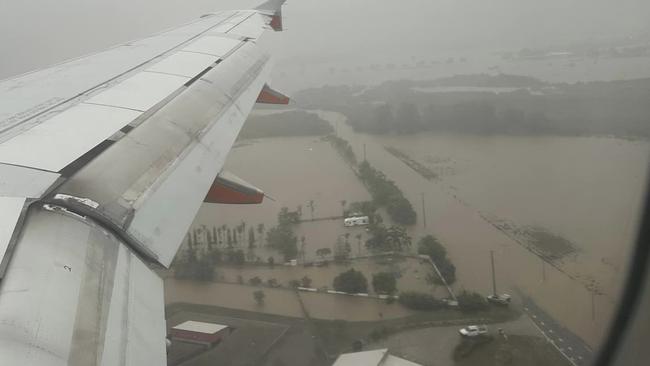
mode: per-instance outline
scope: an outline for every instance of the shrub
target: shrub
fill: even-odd
[[[406,307],[412,309],[417,310],[428,311],[440,309],[444,306],[443,302],[437,299],[432,295],[426,293],[416,292],[410,291],[412,292],[402,292],[399,297],[399,302]]]

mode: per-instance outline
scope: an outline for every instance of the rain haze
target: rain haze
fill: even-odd
[[[466,0],[348,1],[292,0],[284,9],[286,33],[266,35],[264,45],[273,47],[276,65],[274,76],[278,84],[285,84],[292,89],[321,85],[331,80],[330,75],[310,75],[311,70],[325,70],[387,63],[402,64],[422,59],[446,59],[450,57],[466,57],[470,64],[443,75],[444,71],[437,71],[436,76],[447,76],[463,72],[485,72],[493,63],[490,57],[500,52],[540,48],[549,48],[559,51],[575,43],[612,42],[627,38],[650,37],[650,3],[642,0],[609,1],[605,0],[545,1],[519,0],[472,1]],[[97,1],[65,0],[53,2],[12,2],[4,0],[0,5],[0,39],[5,57],[0,58],[0,77],[5,78],[152,34],[192,20],[207,12],[228,9],[244,9],[257,5],[257,1]],[[384,79],[380,74],[368,73],[359,77],[360,82],[370,82]],[[617,79],[619,75],[606,75],[602,78]]]

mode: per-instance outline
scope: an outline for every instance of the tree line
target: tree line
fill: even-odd
[[[359,166],[358,173],[360,178],[367,188],[373,199],[374,204],[380,207],[385,206],[388,214],[394,222],[403,225],[413,225],[416,221],[417,215],[408,199],[405,198],[402,192],[393,181],[387,178],[384,173],[374,168],[367,162],[367,161],[363,161]]]
[[[552,135],[571,136],[585,136],[602,135],[622,137],[650,137],[650,126],[647,122],[647,117],[650,113],[650,104],[646,102],[650,96],[650,78],[626,80],[547,84],[534,79],[513,75],[460,75],[451,78],[427,81],[416,81],[404,80],[387,82],[359,93],[356,89],[348,87],[331,87],[307,90],[296,93],[301,100],[312,107],[338,111],[346,115],[350,123],[356,131],[379,134],[399,133],[405,134],[429,131],[468,134]],[[513,90],[496,93],[471,91],[436,93],[416,91],[420,87],[450,87],[507,87]]]

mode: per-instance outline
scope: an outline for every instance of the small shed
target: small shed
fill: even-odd
[[[170,333],[171,340],[174,340],[205,345],[209,346],[217,344],[233,331],[229,326],[219,324],[195,321],[190,320],[182,323],[171,328]]]

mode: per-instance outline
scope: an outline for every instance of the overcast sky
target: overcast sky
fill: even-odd
[[[284,68],[296,66],[305,67],[315,64],[350,64],[354,60],[407,60],[425,55],[441,56],[485,51],[489,52],[528,47],[532,48],[588,40],[599,40],[648,32],[650,21],[650,1],[641,0],[358,0],[290,0],[285,7],[285,33],[266,35],[265,45],[273,48],[277,62]],[[144,36],[189,21],[206,12],[223,9],[251,8],[261,1],[177,0],[82,0],[18,1],[0,0],[0,42],[3,50],[0,59],[0,79]]]

